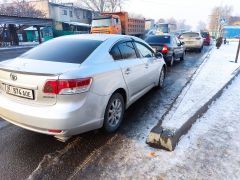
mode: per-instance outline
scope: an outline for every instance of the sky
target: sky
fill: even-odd
[[[233,6],[233,15],[240,15],[240,0],[128,0],[125,4],[123,9],[131,13],[142,14],[145,18],[149,18],[157,20],[161,18],[167,19],[173,17],[178,20],[179,19],[186,19],[187,24],[192,26],[194,30],[197,26],[199,21],[204,21],[207,25],[209,20],[209,15],[211,14],[211,10],[216,6],[225,5]]]

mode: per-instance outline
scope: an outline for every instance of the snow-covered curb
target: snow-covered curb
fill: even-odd
[[[184,88],[179,96],[171,108],[162,118],[158,124],[151,131],[148,137],[147,142],[149,144],[156,147],[160,147],[172,151],[175,147],[180,137],[186,133],[190,129],[192,125],[201,115],[207,111],[209,105],[220,96],[224,88],[230,84],[234,78],[240,71],[238,68],[240,65],[229,61],[234,59],[234,56],[237,45],[236,43],[232,43],[229,45],[224,46],[219,50],[214,50],[214,51],[209,60],[204,63],[194,75],[190,83]]]

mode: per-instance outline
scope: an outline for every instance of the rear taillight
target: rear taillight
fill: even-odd
[[[169,49],[168,51],[168,46],[166,45],[164,45],[162,49],[162,53],[168,53]]]
[[[53,129],[49,129],[48,132],[51,133],[61,133],[63,131],[61,130]]]
[[[84,78],[82,79],[61,80],[48,80],[45,84],[43,91],[44,93],[51,94],[59,94],[64,95],[73,94],[77,94],[85,92],[89,90],[92,82],[92,78]]]

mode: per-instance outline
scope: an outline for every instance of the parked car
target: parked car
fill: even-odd
[[[156,86],[163,87],[166,70],[166,66],[161,54],[155,54],[153,49],[141,39],[135,37],[119,35],[73,35],[61,37],[48,41],[30,50],[16,59],[0,62],[0,117],[20,127],[33,131],[54,136],[60,140],[66,141],[70,136],[103,127],[108,132],[115,132],[121,123],[123,118],[124,112],[128,107],[152,88]]]
[[[205,45],[209,46],[211,42],[211,38],[209,32],[205,31],[202,31],[201,33],[201,37],[202,36],[204,41],[204,45]]]
[[[144,40],[158,52],[161,52],[163,55],[165,62],[171,67],[176,59],[184,60],[185,54],[185,47],[182,45],[185,43],[180,42],[176,36],[171,34],[164,34],[160,35],[153,35],[149,36]]]
[[[186,50],[199,50],[197,51],[201,53],[203,48],[203,43],[204,41],[200,33],[198,32],[185,32],[181,34],[179,38],[180,40],[180,41],[184,42],[184,47],[185,45]]]

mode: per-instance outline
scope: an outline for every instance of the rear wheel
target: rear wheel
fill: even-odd
[[[161,89],[164,88],[164,84],[166,73],[166,71],[164,67],[162,67],[159,78],[158,86],[157,87]]]
[[[123,119],[125,109],[125,105],[123,97],[120,93],[117,93],[113,94],[109,101],[105,111],[104,119],[104,123],[103,128],[106,132],[111,133],[115,132],[119,127]]]
[[[172,67],[174,63],[174,56],[171,57],[171,58],[167,63],[168,66]]]
[[[183,61],[185,58],[185,50],[180,58],[180,61]]]

